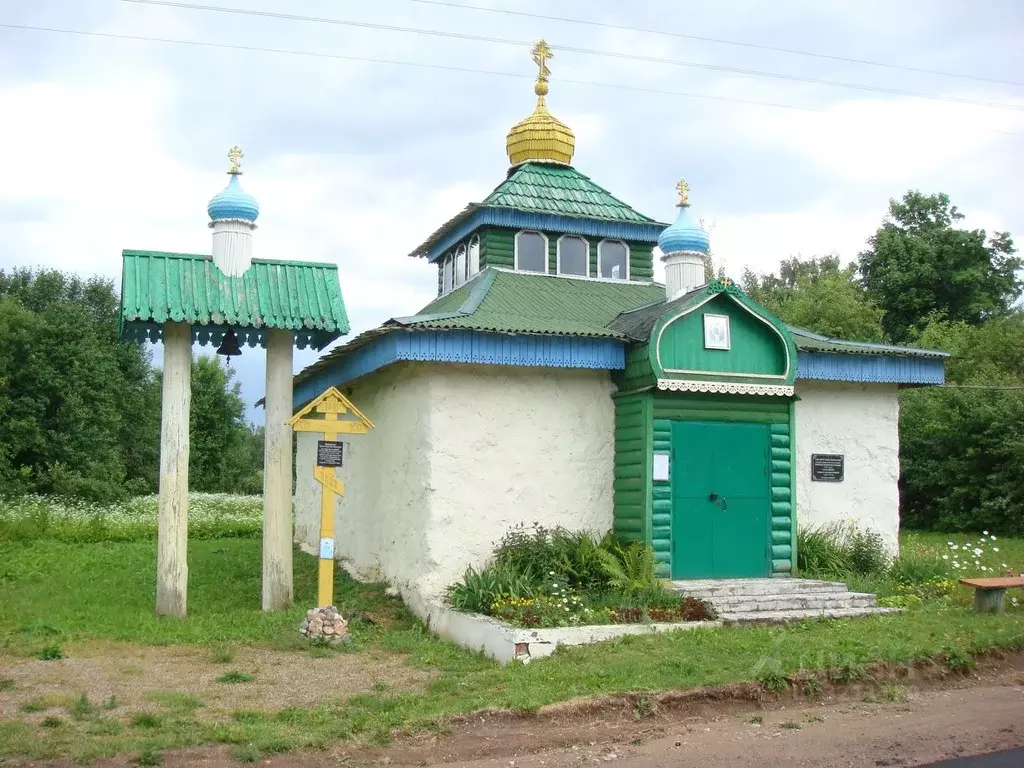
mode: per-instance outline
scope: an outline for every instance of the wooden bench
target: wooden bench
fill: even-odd
[[[970,578],[960,579],[960,584],[975,588],[973,607],[976,612],[992,612],[999,613],[1003,612],[1005,596],[1007,589],[1016,588],[1024,588],[1024,576],[1008,577],[984,578]]]

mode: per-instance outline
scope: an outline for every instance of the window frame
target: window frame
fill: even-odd
[[[590,241],[586,238],[580,235],[572,234],[563,234],[558,239],[556,243],[556,274],[560,276],[588,279],[590,278]],[[561,257],[562,243],[566,238],[570,238],[582,241],[585,246],[585,274],[567,273],[563,272],[562,268]]]
[[[461,244],[455,249],[453,259],[453,290],[466,283],[467,278],[467,257],[468,253],[466,244]]]
[[[480,272],[481,239],[479,235],[475,235],[469,239],[469,245],[467,253],[467,281]]]
[[[441,296],[445,295],[453,290],[453,278],[454,280],[453,269],[454,265],[451,253],[447,253],[442,259],[442,263],[441,267],[442,271],[442,289]]]
[[[630,264],[631,252],[629,244],[624,240],[617,238],[604,238],[598,242],[597,274],[596,277],[605,280],[622,280],[629,281],[631,276],[630,273]],[[602,246],[606,243],[615,243],[621,245],[625,250],[625,261],[626,273],[625,277],[616,278],[612,277],[606,277],[603,275],[602,262]]]
[[[514,271],[530,274],[549,274],[550,248],[550,243],[546,234],[537,230],[520,230],[516,232],[514,239]],[[521,270],[519,264],[519,244],[520,236],[524,234],[535,234],[540,236],[544,242],[544,271],[525,270]]]

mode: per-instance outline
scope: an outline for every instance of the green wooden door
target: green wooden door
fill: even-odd
[[[678,421],[672,427],[672,578],[734,578],[766,576],[770,574],[769,481],[769,430],[766,424]]]

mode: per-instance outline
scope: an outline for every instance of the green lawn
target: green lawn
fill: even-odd
[[[492,706],[526,711],[571,698],[612,693],[660,691],[776,678],[802,670],[841,668],[854,678],[866,664],[940,658],[963,664],[978,650],[1024,648],[1024,613],[1015,609],[1002,616],[977,615],[956,604],[928,605],[905,614],[844,621],[812,621],[780,627],[710,629],[636,638],[567,650],[528,665],[504,667],[431,636],[380,586],[358,584],[340,574],[336,582],[337,602],[344,612],[359,610],[371,614],[374,623],[353,623],[354,645],[344,653],[388,655],[434,674],[424,691],[395,693],[385,688],[306,709],[245,709],[227,723],[204,715],[203,708],[178,708],[141,722],[85,704],[67,705],[47,727],[16,712],[0,716],[0,754],[41,758],[65,755],[85,759],[100,755],[212,742],[238,745],[240,756],[329,744],[346,739],[385,739],[394,727],[437,727],[446,717]],[[313,602],[315,559],[296,553],[296,609],[270,616],[259,612],[261,544],[256,538],[190,541],[189,618],[180,620],[153,617],[155,543],[151,541],[72,543],[43,540],[0,542],[0,649],[25,657],[57,645],[70,657],[97,638],[148,644],[253,645],[310,654],[297,639],[298,619]],[[1007,562],[1024,568],[1024,541],[1004,541]],[[916,544],[945,547],[949,537],[914,534]]]

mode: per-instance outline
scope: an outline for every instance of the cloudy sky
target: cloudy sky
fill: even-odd
[[[205,203],[226,184],[226,150],[236,142],[246,150],[244,185],[262,204],[255,255],[337,262],[354,332],[423,307],[437,289],[434,269],[405,255],[465,203],[481,199],[505,177],[505,132],[533,109],[531,42],[544,36],[554,49],[549,108],[577,133],[576,167],[647,215],[672,220],[675,181],[687,178],[695,210],[712,229],[713,252],[730,274],[774,270],[782,258],[835,252],[851,260],[882,219],[889,199],[911,188],[948,193],[974,226],[1024,235],[1024,45],[1024,7],[1016,0],[861,0],[846,2],[731,0],[444,0],[209,0],[203,5],[342,20],[337,24],[112,0],[0,0],[0,64],[0,267],[42,265],[118,279],[122,248],[210,252]],[[249,404],[263,395],[263,356],[250,350],[236,365]],[[433,30],[443,35],[379,29],[375,25]],[[308,352],[296,354],[296,371],[316,358]],[[10,25],[87,32],[91,35],[17,28]],[[758,48],[824,53],[836,59]],[[811,82],[807,79],[867,86],[854,88]],[[852,63],[841,58],[880,62],[894,67]],[[565,49],[628,54],[626,58]]]

